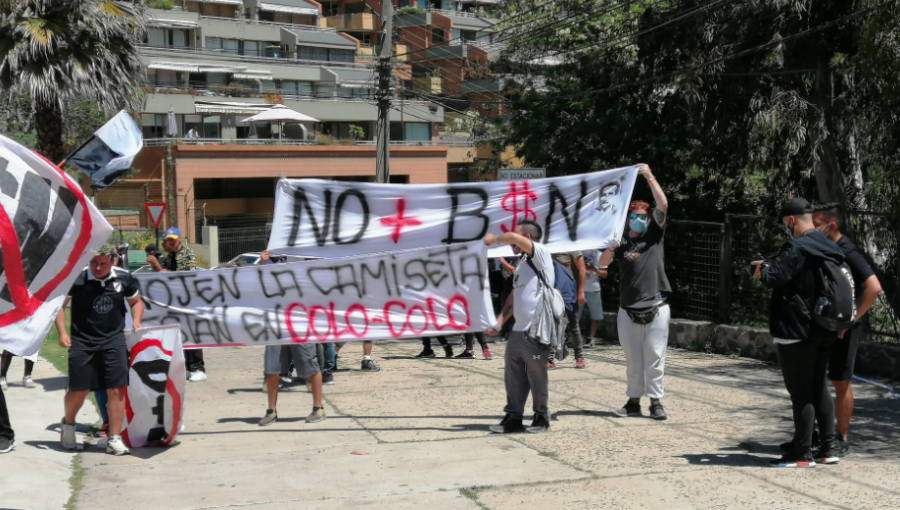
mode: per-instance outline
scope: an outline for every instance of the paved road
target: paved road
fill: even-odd
[[[852,427],[854,454],[837,465],[805,470],[779,470],[766,466],[791,429],[789,402],[775,368],[757,361],[676,350],[669,350],[666,403],[672,419],[659,423],[645,418],[617,419],[611,413],[624,402],[624,358],[618,345],[589,350],[587,370],[575,370],[569,362],[551,373],[551,403],[557,418],[550,433],[507,437],[489,434],[487,427],[499,421],[504,403],[502,345],[495,346],[495,360],[414,360],[418,343],[378,345],[374,354],[384,371],[374,374],[357,372],[360,346],[347,345],[344,356],[352,370],[336,374],[337,385],[326,388],[327,421],[310,426],[302,421],[311,408],[311,396],[302,389],[281,393],[278,423],[263,429],[255,423],[265,412],[265,397],[261,390],[262,350],[258,348],[206,350],[210,381],[188,386],[186,428],[175,447],[136,450],[132,457],[115,458],[89,448],[82,455],[85,473],[75,508],[88,509],[274,508],[289,509],[390,508],[394,510],[438,508],[442,510],[536,508],[576,509],[719,508],[723,509],[796,508],[900,509],[900,399],[889,398],[879,389],[857,384],[857,408]],[[58,413],[43,422],[47,427]]]

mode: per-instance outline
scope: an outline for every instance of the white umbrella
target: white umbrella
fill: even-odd
[[[277,123],[281,124],[288,123],[319,122],[319,120],[301,113],[295,111],[283,105],[279,104],[267,110],[244,120],[243,122],[248,123],[264,122],[269,123]],[[283,128],[280,132],[280,136],[283,137]]]
[[[168,110],[167,119],[167,135],[171,137],[177,136],[177,125],[173,107],[171,105]]]

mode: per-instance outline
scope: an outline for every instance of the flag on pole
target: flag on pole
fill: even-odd
[[[121,111],[92,135],[92,137],[74,152],[67,157],[65,161],[91,177],[91,187],[96,190],[101,190],[115,183],[130,167],[134,157],[140,152],[143,142],[141,130],[125,111]]]
[[[112,228],[97,209],[85,196],[77,182],[58,167],[10,139],[0,136],[0,348],[22,356],[30,356],[38,351],[73,282],[112,232]]]

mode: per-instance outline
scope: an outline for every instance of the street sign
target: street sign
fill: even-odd
[[[150,218],[152,224],[154,228],[157,228],[162,220],[163,214],[166,208],[166,203],[145,203],[145,208]]]
[[[497,181],[510,181],[527,180],[544,178],[546,177],[546,173],[545,169],[542,168],[538,169],[499,169]]]

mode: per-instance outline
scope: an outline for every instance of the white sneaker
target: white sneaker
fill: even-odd
[[[188,380],[190,382],[203,382],[207,380],[207,376],[204,371],[194,371],[189,373]]]
[[[4,391],[8,391],[8,387],[7,378],[6,377],[0,377],[0,390]]]
[[[108,437],[106,452],[117,456],[127,455],[130,454],[130,450],[124,444],[120,435],[112,435]]]
[[[76,426],[75,423],[67,424],[64,417],[61,421],[61,443],[63,448],[67,450],[75,450],[77,446],[75,431]]]
[[[280,380],[281,384],[285,385],[289,385],[293,382],[292,378],[289,376],[280,376]]]
[[[28,376],[23,377],[23,386],[26,388],[35,388],[35,384],[33,381],[32,377],[30,375]]]

